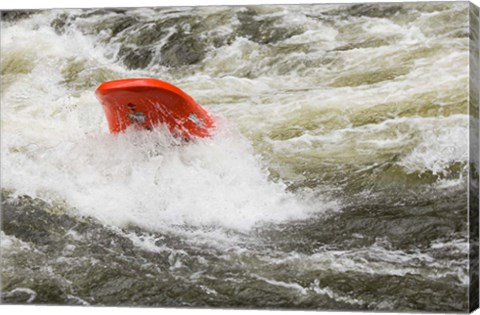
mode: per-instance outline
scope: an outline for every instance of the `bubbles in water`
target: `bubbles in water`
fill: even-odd
[[[62,197],[72,206],[77,208],[80,214],[93,216],[112,224],[121,225],[132,224],[155,230],[174,225],[213,225],[245,231],[259,222],[278,222],[289,219],[306,217],[307,207],[285,190],[285,185],[269,181],[267,172],[247,141],[235,132],[220,132],[212,139],[200,139],[187,144],[182,144],[161,127],[151,132],[132,130],[115,136],[107,134],[61,142],[53,148],[24,147],[24,154],[9,154],[5,159],[8,165],[15,163],[17,167],[6,169],[4,177],[7,185],[16,187],[21,193],[37,194],[42,190]]]

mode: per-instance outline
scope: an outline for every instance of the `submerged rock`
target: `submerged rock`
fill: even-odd
[[[63,34],[68,26],[70,25],[70,16],[66,13],[61,13],[63,14],[59,14],[55,19],[54,18],[50,24],[50,26],[54,29],[57,34]]]
[[[34,14],[41,12],[43,11],[39,10],[13,10],[3,11],[2,9],[1,14],[1,20],[4,21],[9,22],[13,22],[28,18]]]
[[[122,38],[116,39],[122,44],[117,55],[129,69],[142,69],[148,66],[154,59],[158,61],[160,65],[175,67],[195,64],[201,61],[205,57],[207,41],[201,38],[202,26],[194,20],[190,21],[188,17],[177,17],[138,25],[139,27]],[[124,18],[116,21],[111,28],[113,36],[124,29],[134,26],[137,20]]]
[[[348,11],[350,15],[355,16],[362,16],[380,18],[390,17],[401,12],[404,13],[405,9],[403,5],[399,4],[357,4],[351,6]]]
[[[150,48],[146,47],[140,47],[122,46],[118,52],[118,56],[129,69],[144,69],[149,65],[152,60],[154,52]]]
[[[110,31],[110,37],[112,38],[116,36],[121,32],[137,24],[139,20],[135,16],[127,15],[120,14],[113,17],[102,20],[94,26],[93,31],[98,32],[106,30]]]
[[[202,60],[205,56],[205,44],[196,37],[188,35],[180,31],[171,36],[168,41],[168,43],[161,48],[161,64],[167,66],[173,66],[192,65]]]
[[[383,4],[376,3],[372,4],[356,4],[345,6],[325,12],[323,13],[327,15],[351,16],[358,17],[383,18],[391,17],[397,14],[402,13],[406,13],[407,10],[404,4]]]
[[[128,9],[118,8],[106,8],[104,9],[100,9],[84,10],[86,11],[79,16],[82,18],[89,18],[93,16],[101,16],[106,15],[111,13],[122,14],[128,12]]]
[[[252,9],[250,8],[245,11],[241,11],[237,15],[240,24],[237,30],[237,35],[240,36],[245,37],[259,44],[273,44],[304,32],[303,28],[292,26],[288,28],[276,25],[278,22],[279,17],[261,17]]]

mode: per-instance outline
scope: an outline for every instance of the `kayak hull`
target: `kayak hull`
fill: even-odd
[[[136,78],[104,82],[98,87],[95,93],[103,108],[109,125],[110,132],[115,133],[121,132],[133,125],[146,129],[152,129],[157,125],[166,125],[173,135],[189,139],[193,137],[208,137],[214,125],[213,117],[191,97],[177,87],[164,81],[148,78]]]

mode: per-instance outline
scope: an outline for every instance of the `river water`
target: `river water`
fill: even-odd
[[[60,10],[2,14],[1,35],[1,63],[2,297],[3,303],[166,306],[305,309],[463,311],[468,310],[468,192],[469,4],[463,2],[355,5],[309,5]],[[133,130],[114,136],[109,133],[102,109],[93,92],[102,81],[129,77],[154,77],[177,85],[215,116],[217,124],[213,137],[182,145],[162,127],[149,132]]]

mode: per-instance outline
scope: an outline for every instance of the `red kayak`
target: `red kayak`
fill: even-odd
[[[156,125],[162,124],[166,125],[172,134],[189,139],[193,137],[207,137],[214,126],[214,121],[207,111],[203,108],[191,97],[176,86],[160,80],[148,78],[135,78],[110,81],[102,83],[95,92],[97,98],[103,106],[111,133],[119,133],[134,124],[146,129],[151,129]]]

